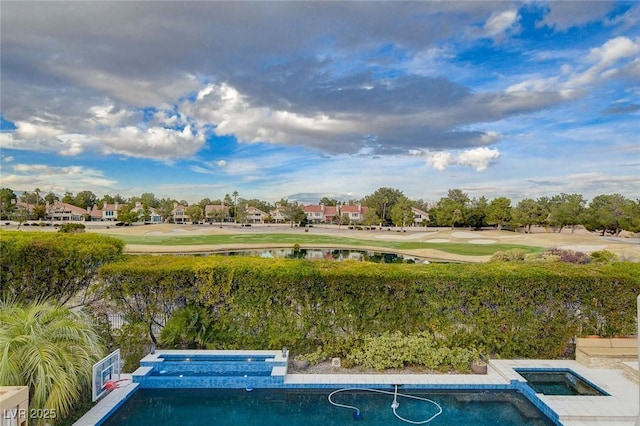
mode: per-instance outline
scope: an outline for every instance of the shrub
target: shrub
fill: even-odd
[[[161,324],[176,309],[189,304],[201,304],[214,316],[212,343],[216,348],[279,349],[286,346],[296,353],[314,352],[319,346],[328,355],[346,358],[354,347],[362,347],[365,337],[399,332],[403,336],[413,337],[427,331],[451,348],[457,347],[508,358],[552,358],[564,355],[571,340],[578,334],[622,335],[633,334],[635,329],[636,297],[640,290],[640,264],[628,262],[582,265],[539,262],[524,262],[473,264],[374,264],[363,262],[331,262],[282,259],[155,256],[131,256],[101,267],[99,289],[103,297],[114,302],[129,319],[146,323],[148,331],[153,324]],[[458,356],[449,355],[453,365]]]
[[[577,251],[554,248],[545,253],[549,254],[547,255],[558,256],[561,262],[576,264],[586,264],[591,262],[590,257],[586,254],[582,252]]]
[[[58,232],[63,233],[80,233],[85,232],[86,225],[79,223],[65,223],[60,226]]]
[[[526,253],[527,252],[521,249],[515,248],[503,252],[503,251],[496,252],[490,259],[491,262],[508,262],[521,261],[525,260]]]
[[[604,250],[600,250],[591,253],[590,256],[591,260],[596,263],[610,263],[618,261],[618,256],[614,253],[610,251]]]
[[[124,245],[122,240],[95,234],[61,234],[57,233],[0,231],[0,293],[25,301],[48,298],[53,298],[63,303],[75,295],[81,290],[86,290],[93,280],[100,265],[115,260],[121,256]]]
[[[373,368],[377,370],[382,370],[390,368],[401,368],[409,366],[421,366],[433,370],[448,371],[452,369],[459,371],[467,370],[471,361],[478,358],[478,352],[472,349],[450,347],[450,342],[438,341],[431,333],[424,332],[417,334],[404,336],[399,332],[391,333],[385,332],[379,337],[365,337],[363,346],[353,348],[347,358],[355,364],[367,368]]]

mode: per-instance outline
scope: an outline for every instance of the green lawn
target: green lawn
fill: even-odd
[[[280,244],[285,243],[293,245],[297,243],[301,245],[310,244],[321,244],[331,247],[335,245],[342,245],[354,247],[370,246],[398,250],[433,249],[439,250],[449,253],[462,255],[481,256],[491,255],[498,251],[503,251],[515,248],[523,249],[528,253],[540,252],[545,250],[541,247],[528,246],[509,244],[485,244],[451,243],[403,242],[334,237],[330,236],[302,234],[298,235],[284,234],[239,234],[237,235],[209,235],[175,236],[114,236],[123,240],[128,244],[137,244],[167,246],[196,245],[249,244]]]

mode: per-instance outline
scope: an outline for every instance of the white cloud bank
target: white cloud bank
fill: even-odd
[[[497,161],[500,156],[499,150],[494,148],[481,147],[473,149],[466,150],[459,152],[456,157],[451,153],[446,151],[428,152],[420,153],[425,156],[427,164],[437,170],[442,171],[453,165],[465,166],[474,168],[478,172],[486,170],[489,166]]]

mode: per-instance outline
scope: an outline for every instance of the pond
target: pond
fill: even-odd
[[[298,249],[294,248],[274,248],[272,249],[262,249],[240,250],[215,253],[215,255],[234,256],[250,256],[268,258],[283,258],[298,259],[321,260],[332,260],[336,261],[351,260],[381,263],[431,263],[428,259],[388,252],[347,249],[323,248],[302,248]]]

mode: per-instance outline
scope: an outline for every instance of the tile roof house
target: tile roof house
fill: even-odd
[[[51,205],[47,202],[46,206],[47,214],[47,218],[56,221],[85,221],[89,214],[89,211],[76,206],[58,201]]]
[[[332,206],[326,206],[322,204],[317,205],[308,205],[304,207],[305,214],[307,215],[307,221],[310,223],[332,223],[337,216],[343,215],[347,217],[350,222],[357,222],[362,221],[368,208],[360,204],[354,205]]]
[[[276,224],[280,223],[284,223],[287,222],[287,218],[284,213],[284,208],[278,203],[277,202],[275,209],[271,210],[270,214],[271,218]]]
[[[149,223],[156,224],[163,223],[163,218],[154,208],[150,207],[149,210],[149,216],[148,220],[144,220],[143,216],[145,208],[141,202],[137,201],[131,211],[138,213],[139,221],[143,221],[145,223]]]
[[[205,220],[210,223],[214,222],[231,221],[229,206],[223,205],[212,205],[210,204],[205,206]],[[222,220],[219,219],[222,218]]]
[[[189,215],[185,214],[188,207],[177,203],[174,203],[172,212],[173,220],[174,223],[178,223],[183,224],[187,223],[190,219]]]
[[[123,206],[117,202],[113,204],[104,204],[102,209],[98,209],[96,205],[89,209],[89,213],[92,221],[107,221],[109,222],[118,220],[118,211],[122,210]]]
[[[415,207],[411,207],[411,209],[414,214],[414,226],[423,226],[424,221],[428,222],[429,220],[429,214],[426,212]]]
[[[350,222],[359,222],[364,219],[364,215],[368,209],[368,207],[362,205],[359,203],[355,205],[345,205],[340,207],[340,214],[343,216],[347,216]]]
[[[247,223],[263,223],[267,220],[268,214],[265,212],[257,208],[249,205],[246,209],[247,217]]]

